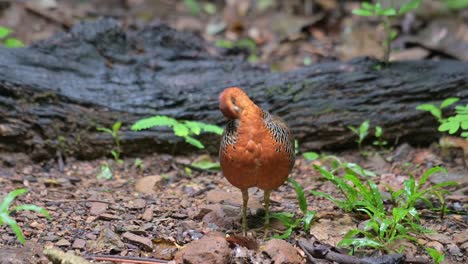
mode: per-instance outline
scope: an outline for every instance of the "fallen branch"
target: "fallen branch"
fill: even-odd
[[[340,264],[399,264],[406,263],[406,256],[403,254],[390,254],[384,255],[377,257],[365,257],[361,258],[342,253],[340,253],[338,249],[332,246],[324,244],[319,243],[315,241],[313,242],[302,239],[298,241],[299,247],[305,252],[309,260],[313,263],[317,263],[317,259],[323,259],[339,263]]]

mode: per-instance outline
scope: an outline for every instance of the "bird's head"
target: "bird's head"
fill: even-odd
[[[253,102],[248,96],[241,88],[237,87],[229,87],[222,92],[219,97],[219,106],[220,110],[226,118],[231,119],[236,119],[240,117],[244,112],[244,111],[250,107],[255,106]]]

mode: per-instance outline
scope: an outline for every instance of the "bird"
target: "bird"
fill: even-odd
[[[238,87],[228,87],[219,94],[219,109],[228,120],[222,136],[219,151],[219,158],[222,172],[225,178],[234,186],[241,190],[243,203],[242,210],[242,234],[246,236],[247,226],[247,206],[249,197],[248,188],[257,187],[264,191],[265,222],[264,226],[266,235],[269,227],[270,197],[271,192],[283,184],[290,174],[295,162],[294,139],[288,126],[282,119],[262,109],[251,100],[244,90]]]

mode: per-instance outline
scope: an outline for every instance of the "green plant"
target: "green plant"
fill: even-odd
[[[315,152],[306,152],[302,154],[304,159],[310,161],[312,161],[317,159],[321,156],[317,153]]]
[[[444,261],[445,259],[445,254],[441,252],[440,252],[436,249],[428,247],[426,247],[426,250],[427,252],[433,260],[435,264],[438,264]]]
[[[3,44],[6,47],[10,48],[14,48],[23,47],[24,45],[24,43],[20,40],[16,38],[12,37],[8,37],[13,31],[10,29],[9,28],[0,26],[0,40]]]
[[[112,171],[108,163],[106,162],[105,162],[100,166],[100,170],[97,176],[95,177],[98,179],[103,179],[108,180],[112,179],[113,175]]]
[[[200,14],[201,10],[201,8],[199,2],[196,0],[184,0],[183,2],[192,15],[197,16]]]
[[[142,173],[143,172],[145,167],[142,160],[140,158],[136,158],[134,162],[134,167],[139,169]]]
[[[337,199],[329,194],[313,190],[309,191],[314,195],[325,198],[335,203],[338,207],[347,212],[356,211],[363,208],[368,207],[375,211],[384,211],[383,203],[378,189],[374,182],[370,181],[364,183],[359,180],[358,175],[354,170],[349,169],[345,171],[344,177],[337,177],[331,172],[319,166],[314,165],[314,168],[327,180],[334,184],[344,197],[344,199]]]
[[[443,2],[449,9],[458,10],[468,8],[468,1],[464,0],[443,0]]]
[[[463,105],[459,105],[455,107],[457,113],[453,116],[448,117],[446,120],[443,120],[438,129],[442,132],[446,132],[446,131],[450,134],[454,134],[458,132],[460,129],[461,133],[460,135],[468,140],[468,104],[464,106]]]
[[[279,220],[286,227],[286,231],[281,235],[275,235],[274,238],[284,239],[289,237],[292,233],[293,229],[298,227],[302,224],[305,231],[308,232],[310,228],[311,224],[316,212],[308,210],[307,202],[302,186],[293,179],[289,177],[288,181],[295,189],[296,194],[299,205],[299,207],[303,214],[303,218],[294,219],[295,214],[291,213],[281,212],[270,214],[270,218],[274,218]]]
[[[358,144],[359,151],[362,155],[362,143],[367,136],[369,132],[370,123],[369,120],[366,120],[357,128],[353,126],[348,126],[348,127],[352,132],[358,136],[358,138],[356,141]]]
[[[200,160],[202,161],[193,162],[192,161],[191,166],[202,170],[220,170],[221,168],[220,164],[219,162],[215,162],[204,160]]]
[[[247,59],[248,61],[253,63],[257,61],[258,60],[257,53],[257,44],[252,40],[247,38],[235,41],[227,40],[218,40],[215,42],[215,46],[228,49],[239,48],[246,49],[249,53],[249,55]]]
[[[403,184],[404,188],[397,191],[393,191],[390,187],[389,189],[392,199],[397,206],[410,210],[415,210],[416,202],[420,200],[427,204],[432,210],[440,210],[441,214],[440,217],[443,218],[446,210],[446,205],[444,195],[449,192],[443,189],[443,188],[451,186],[456,186],[458,183],[449,181],[447,182],[443,182],[433,185],[428,188],[423,188],[423,186],[427,181],[429,177],[435,173],[440,172],[447,174],[446,168],[440,167],[434,167],[425,171],[421,177],[420,181],[416,181],[413,175],[411,173],[409,179],[405,180]],[[435,195],[439,200],[441,207],[436,209],[426,196]],[[412,215],[417,219],[419,215]]]
[[[374,134],[376,139],[373,143],[373,145],[377,146],[381,148],[382,148],[387,145],[388,142],[383,139],[383,130],[380,126],[376,126],[375,129],[375,134]]]
[[[27,191],[27,189],[17,189],[12,191],[5,196],[2,200],[0,204],[0,225],[6,224],[11,228],[14,233],[21,244],[24,244],[25,238],[23,234],[21,229],[17,223],[16,220],[11,217],[11,214],[14,212],[27,210],[32,211],[39,213],[43,215],[50,220],[51,218],[48,212],[43,208],[35,205],[29,204],[24,204],[13,207],[11,210],[9,209],[12,203],[16,197],[25,194]]]
[[[417,106],[416,109],[429,112],[437,119],[440,124],[438,128],[439,132],[447,132],[450,134],[454,134],[461,130],[461,136],[468,139],[468,104],[464,106],[462,105],[455,106],[456,114],[445,119],[442,114],[442,110],[455,103],[459,101],[460,98],[452,97],[444,100],[439,106],[432,104],[422,104]]]
[[[409,210],[402,208],[396,207],[392,209],[392,214],[389,216],[367,209],[358,209],[365,212],[371,217],[364,227],[364,230],[356,229],[350,230],[338,244],[338,246],[345,247],[351,247],[355,249],[358,249],[362,247],[367,247],[386,251],[390,251],[389,248],[391,244],[397,240],[402,239],[416,241],[417,239],[409,235],[409,229],[402,223],[407,216],[407,215],[411,213]]]
[[[105,132],[111,135],[114,140],[115,146],[110,152],[112,155],[115,161],[119,163],[119,164],[123,164],[123,160],[120,157],[122,153],[120,132],[119,134],[119,132],[122,125],[122,121],[116,121],[111,128],[111,129],[103,127],[98,127],[97,130]]]
[[[394,202],[394,206],[389,214],[383,205],[383,201],[377,186],[372,182],[368,182],[368,187],[362,185],[362,184],[357,178],[344,177],[351,182],[357,190],[358,198],[354,198],[354,204],[358,206],[354,210],[365,212],[370,218],[363,229],[354,229],[349,231],[338,245],[347,247],[351,246],[356,249],[363,247],[367,247],[387,251],[391,251],[390,246],[397,240],[401,239],[414,241],[418,240],[412,234],[431,232],[419,224],[419,213],[416,208],[416,202],[420,200],[428,204],[433,208],[432,204],[427,197],[430,195],[436,195],[440,200],[442,204],[442,211],[444,211],[445,203],[443,197],[447,192],[441,188],[456,184],[452,182],[445,182],[431,186],[428,188],[423,188],[429,177],[437,172],[445,172],[445,168],[435,167],[425,171],[417,183],[411,174],[410,179],[404,181],[404,188],[395,192],[390,189],[390,193]],[[351,194],[355,196],[355,189],[347,192],[347,198]],[[340,200],[336,203],[340,206]]]
[[[204,149],[204,145],[198,140],[193,137],[195,135],[199,135],[203,132],[216,134],[221,135],[223,131],[221,127],[214,125],[208,124],[201,122],[184,120],[180,121],[170,117],[166,116],[155,116],[146,118],[139,120],[134,124],[132,125],[131,130],[138,131],[155,127],[163,126],[172,128],[175,135],[179,137],[184,138],[185,142],[194,146],[200,149]]]
[[[396,38],[398,34],[396,30],[392,29],[391,24],[391,17],[401,16],[419,7],[422,0],[409,0],[398,8],[393,6],[386,7],[382,4],[383,0],[377,0],[374,4],[369,2],[361,2],[361,8],[352,9],[352,13],[359,16],[370,17],[377,17],[381,22],[384,28],[386,37],[382,43],[384,48],[384,56],[383,61],[388,64],[391,50],[391,42]]]

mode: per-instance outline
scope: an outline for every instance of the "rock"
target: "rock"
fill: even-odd
[[[464,251],[466,253],[468,253],[468,242],[466,242],[460,246],[460,249]]]
[[[175,213],[171,214],[171,217],[175,219],[185,219],[189,216],[187,214],[179,213]]]
[[[139,198],[139,199],[132,200],[127,203],[126,206],[127,208],[134,209],[142,209],[146,207],[146,201],[143,199]]]
[[[152,207],[148,207],[148,209],[147,207],[142,215],[141,214],[141,219],[145,221],[149,222],[153,219],[153,215],[154,211]]]
[[[443,246],[442,244],[437,241],[432,241],[425,244],[426,247],[430,247],[435,249],[439,251],[439,252],[443,252],[444,247]]]
[[[97,202],[93,202],[91,205],[90,212],[91,215],[93,215],[97,216],[103,213],[107,210],[108,206],[108,204],[104,203]]]
[[[453,239],[452,237],[445,235],[441,233],[429,233],[424,235],[430,240],[434,240],[439,242],[443,244],[448,244],[452,243]]]
[[[44,255],[46,255],[52,262],[53,263],[65,263],[86,264],[91,264],[91,262],[89,262],[83,258],[79,256],[75,256],[75,255],[70,253],[66,253],[58,249],[54,248],[48,248],[44,250]]]
[[[114,220],[120,220],[120,217],[116,215],[105,213],[102,214],[97,217],[99,218],[97,219],[109,221]]]
[[[455,233],[453,236],[453,241],[458,245],[462,244],[468,241],[468,229],[466,229],[461,232],[462,233]]]
[[[160,188],[161,183],[163,179],[160,175],[152,175],[154,176],[149,176],[138,179],[135,184],[135,191],[138,192],[146,194],[155,194],[156,190]]]
[[[448,169],[447,170],[447,174],[446,174],[442,172],[437,172],[432,175],[429,179],[430,182],[436,184],[444,182],[453,181],[458,183],[462,185],[468,182],[468,171],[464,168],[450,168]]]
[[[293,264],[297,263],[298,264],[302,263],[302,258],[299,254],[297,250],[290,244],[283,240],[277,239],[270,239],[264,246],[262,252],[268,255],[272,259],[272,263],[279,264]]]
[[[101,231],[99,236],[96,242],[92,243],[91,248],[95,248],[97,250],[102,251],[104,250],[120,252],[125,248],[125,244],[121,241],[120,237],[110,229],[108,228],[103,228]]]
[[[460,248],[454,244],[449,244],[447,247],[449,253],[454,256],[461,256],[462,254]]]
[[[19,247],[8,246],[4,245],[0,246],[0,264],[14,264],[35,263],[48,263],[46,257],[42,255],[43,245],[41,244],[30,241],[26,241],[25,246],[18,248]]]
[[[240,208],[228,205],[215,204],[212,204],[201,207],[200,213],[204,216],[196,216],[195,219],[201,218],[202,222],[209,224],[214,224],[220,227],[227,229],[231,229],[235,227],[240,221],[241,215]]]
[[[385,161],[383,157],[377,152],[374,152],[369,158],[368,156],[369,162],[369,170],[376,173],[380,175],[389,171],[389,163]]]
[[[154,250],[152,254],[153,257],[166,260],[171,260],[174,258],[174,254],[176,253],[178,249],[176,244],[172,241],[168,239],[160,238],[159,239],[155,239],[153,240],[154,244]]]
[[[413,158],[410,156],[414,150],[413,149],[409,144],[405,143],[404,143],[399,146],[398,146],[394,152],[393,160],[396,161],[403,161],[410,160]]]
[[[185,247],[178,252],[176,254],[174,259],[176,263],[205,263],[220,264],[229,263],[231,250],[230,250],[228,242],[222,234],[214,232],[209,233],[199,240],[194,241],[190,243]]]
[[[80,250],[85,248],[86,242],[85,240],[81,239],[77,239],[73,242],[72,247],[74,249],[80,249]]]
[[[350,216],[346,214],[338,216],[333,220],[323,218],[318,220],[317,222],[313,224],[310,230],[310,234],[316,238],[323,243],[327,243],[331,245],[336,246],[342,239],[345,234],[352,229],[356,228],[356,224],[355,224]]]
[[[148,238],[136,235],[130,232],[125,232],[122,236],[123,239],[127,241],[131,244],[138,246],[141,249],[145,251],[151,252],[153,250],[153,246],[152,241]]]
[[[59,240],[59,241],[55,243],[56,246],[61,247],[67,247],[71,245],[71,244],[68,240],[62,239]]]

